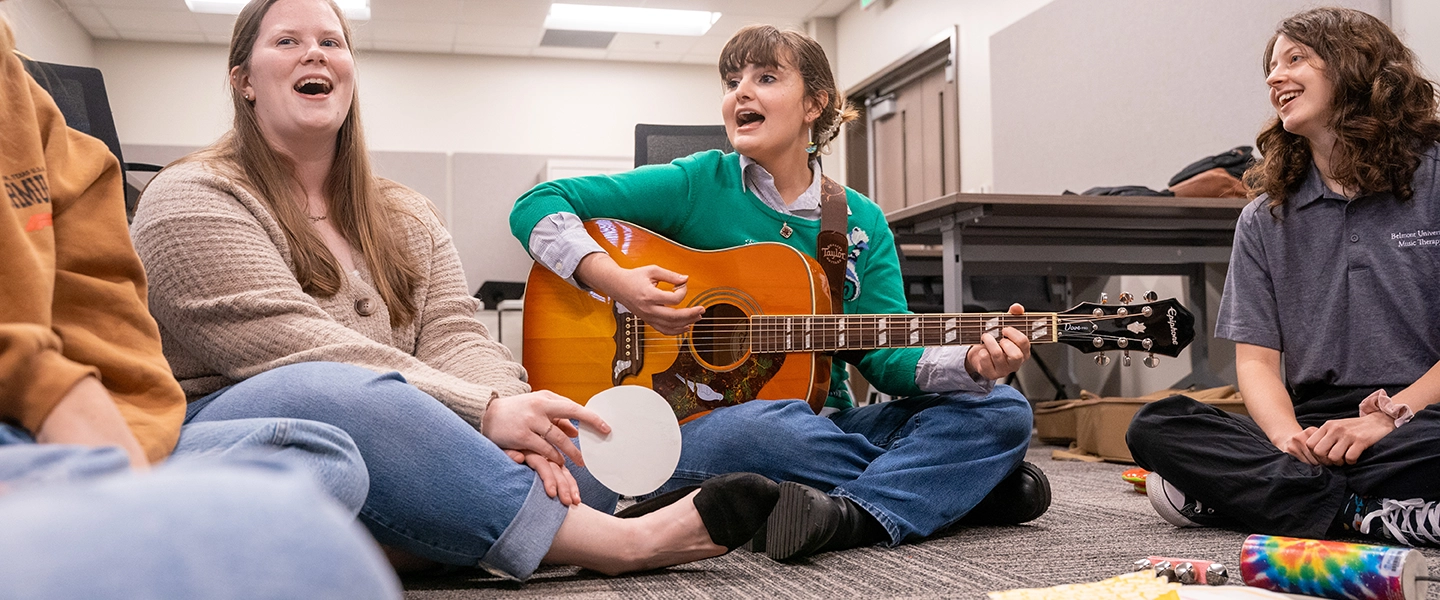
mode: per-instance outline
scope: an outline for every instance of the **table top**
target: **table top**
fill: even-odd
[[[887,220],[901,243],[937,243],[942,229],[951,226],[961,229],[965,244],[1040,244],[1046,245],[1145,244],[1228,246],[1232,240],[1236,219],[1250,200],[1242,198],[1202,198],[1155,196],[1110,196],[953,193],[887,214]]]

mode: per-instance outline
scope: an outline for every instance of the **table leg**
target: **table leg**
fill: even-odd
[[[1226,382],[1212,372],[1209,365],[1209,343],[1212,338],[1212,329],[1208,322],[1208,305],[1207,298],[1206,265],[1202,263],[1191,264],[1192,270],[1186,277],[1188,281],[1189,309],[1194,315],[1195,338],[1189,347],[1192,367],[1192,372],[1170,387],[1180,389],[1206,389],[1226,385]]]
[[[940,228],[942,239],[942,269],[943,303],[944,312],[949,313],[963,312],[964,285],[963,264],[960,257],[961,241],[961,228],[952,217],[948,216],[942,219]]]

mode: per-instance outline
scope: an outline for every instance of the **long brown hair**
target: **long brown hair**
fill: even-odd
[[[336,155],[323,185],[329,221],[350,244],[361,251],[384,303],[388,306],[391,325],[397,327],[410,323],[418,311],[412,296],[420,275],[414,257],[407,252],[403,234],[394,220],[415,217],[382,195],[372,169],[360,118],[357,90],[351,99],[350,109],[336,137]],[[309,221],[296,196],[297,180],[293,162],[273,148],[262,134],[253,104],[232,84],[231,97],[235,115],[233,129],[213,145],[186,158],[210,162],[225,169],[266,205],[284,232],[290,249],[297,279],[305,293],[325,298],[339,293],[344,280],[343,269]],[[228,67],[246,72],[265,14],[278,0],[251,0],[238,15],[230,47]],[[353,48],[351,27],[333,0],[326,0],[341,22],[347,48]]]
[[[819,152],[828,152],[828,146],[838,135],[843,124],[858,118],[858,112],[839,92],[827,58],[819,42],[800,32],[761,24],[746,26],[735,33],[722,49],[718,67],[722,80],[752,64],[767,67],[778,67],[783,62],[788,63],[801,74],[807,97],[814,99],[823,91],[829,96],[820,116],[811,124],[812,138]]]
[[[1303,11],[1281,22],[1266,47],[1262,60],[1264,73],[1269,76],[1272,54],[1279,35],[1310,48],[1324,63],[1323,74],[1334,85],[1333,114],[1329,127],[1337,136],[1330,163],[1331,176],[1342,185],[1359,190],[1361,194],[1389,192],[1403,201],[1412,198],[1411,181],[1424,153],[1440,138],[1440,126],[1435,85],[1423,76],[1414,55],[1383,22],[1358,10],[1327,7]],[[1257,138],[1257,146],[1264,159],[1244,175],[1252,198],[1266,193],[1274,213],[1307,179],[1313,155],[1305,138],[1285,130],[1278,116],[1272,117]]]

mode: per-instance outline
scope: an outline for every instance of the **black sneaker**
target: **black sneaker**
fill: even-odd
[[[968,513],[960,519],[959,524],[972,526],[981,525],[1014,525],[1031,521],[1043,515],[1049,508],[1051,501],[1051,489],[1048,479],[1039,467],[1023,460],[1019,467],[998,484]]]
[[[1362,533],[1372,536],[1397,542],[1409,546],[1421,546],[1440,547],[1440,502],[1416,498],[1406,500],[1382,499],[1365,502],[1366,513],[1359,520],[1357,529]]]
[[[1154,509],[1166,521],[1178,527],[1211,527],[1222,526],[1229,521],[1212,508],[1206,507],[1196,499],[1188,498],[1185,494],[1165,480],[1158,473],[1152,472],[1146,476],[1146,493]]]

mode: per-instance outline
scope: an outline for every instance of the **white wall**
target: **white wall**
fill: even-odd
[[[1403,40],[1416,54],[1422,64],[1426,67],[1429,77],[1433,80],[1440,79],[1440,3],[1433,0],[1390,0],[1392,26]]]
[[[95,66],[92,40],[86,31],[72,19],[67,11],[52,0],[11,0],[0,3],[0,12],[10,24],[16,35],[17,49],[32,58],[40,61],[79,66]]]
[[[632,156],[634,123],[719,124],[719,79],[710,66],[379,52],[364,52],[358,58],[360,98],[370,147],[374,150],[604,156]],[[97,65],[106,73],[119,136],[129,144],[206,145],[226,130],[231,116],[226,89],[226,49],[221,46],[101,41],[96,42]]]
[[[1164,190],[1170,177],[1190,162],[1240,145],[1251,145],[1270,111],[1259,55],[1280,20],[1313,4],[1313,0],[1269,0],[1261,2],[1110,0],[1057,0],[991,37],[995,189],[1000,192],[1054,194],[1066,189],[1078,192],[1094,186],[1142,185]],[[1389,4],[1383,0],[1335,1],[1389,19]]]
[[[837,84],[844,91],[930,41],[936,34],[957,24],[960,28],[960,54],[959,77],[961,187],[964,192],[993,188],[992,163],[990,36],[1052,0],[878,0],[868,9],[861,9],[857,2],[837,19],[838,55]]]

